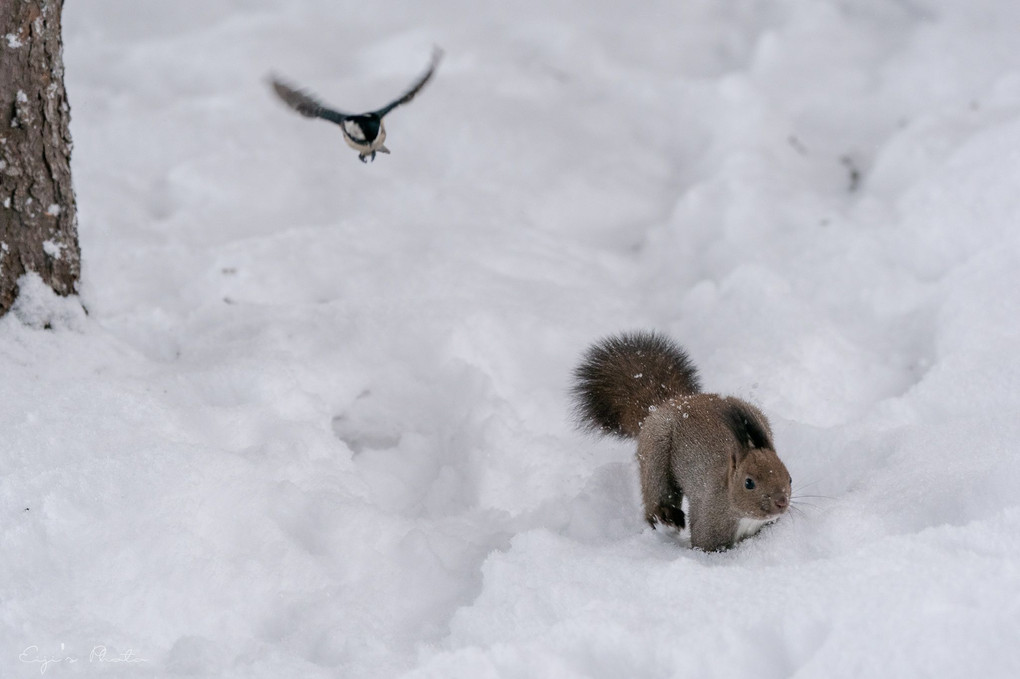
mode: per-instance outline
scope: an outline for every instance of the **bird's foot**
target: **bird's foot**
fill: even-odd
[[[359,154],[359,158],[360,160],[363,164],[368,162],[368,157],[364,154]]]

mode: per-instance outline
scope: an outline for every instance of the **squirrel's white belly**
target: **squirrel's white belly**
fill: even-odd
[[[757,533],[765,525],[776,519],[764,519],[740,518],[738,524],[734,538],[734,542],[738,542]]]

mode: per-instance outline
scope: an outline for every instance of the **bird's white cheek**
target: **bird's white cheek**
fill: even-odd
[[[350,121],[344,121],[342,124],[347,135],[353,140],[357,142],[366,142],[366,137],[361,127],[356,122]]]

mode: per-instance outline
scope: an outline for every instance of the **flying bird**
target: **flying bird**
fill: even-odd
[[[391,153],[384,144],[386,133],[382,119],[395,108],[411,101],[432,77],[443,53],[437,47],[433,53],[428,69],[414,84],[397,99],[377,110],[359,114],[352,114],[339,111],[324,105],[311,95],[301,90],[296,89],[274,77],[271,80],[272,87],[283,102],[301,115],[311,118],[320,118],[338,124],[344,139],[349,146],[358,151],[360,160],[365,163],[370,159],[374,161],[376,153]]]

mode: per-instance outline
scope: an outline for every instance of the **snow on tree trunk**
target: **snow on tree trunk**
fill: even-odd
[[[76,291],[80,268],[76,208],[70,173],[71,139],[69,129],[70,114],[63,82],[61,15],[63,0],[0,0],[0,316],[7,312],[17,295],[17,280],[26,272],[35,272],[60,295],[69,295]]]

